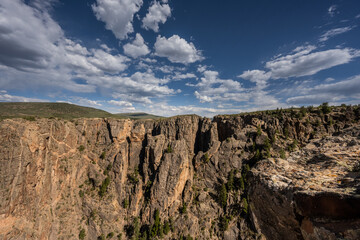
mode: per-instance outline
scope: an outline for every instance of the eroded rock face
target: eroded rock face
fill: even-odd
[[[308,113],[304,118],[295,118],[290,112],[283,112],[228,116],[217,116],[212,120],[195,116],[183,116],[154,121],[150,120],[80,119],[69,121],[50,119],[38,119],[34,122],[21,119],[9,119],[0,121],[0,239],[78,239],[82,229],[86,239],[97,239],[108,234],[125,239],[138,239],[154,232],[155,214],[158,210],[162,229],[167,223],[172,231],[158,237],[165,239],[178,239],[189,236],[199,239],[328,239],[341,236],[355,240],[358,236],[358,208],[359,181],[356,162],[359,158],[359,108],[337,109],[330,114]],[[248,173],[249,166],[256,166]]]
[[[252,216],[256,221],[258,229],[269,239],[359,239],[360,235],[360,174],[359,170],[360,156],[360,127],[356,126],[346,129],[336,136],[327,137],[312,141],[299,151],[293,153],[286,160],[278,159],[270,159],[259,162],[253,170],[251,180],[252,184],[249,191],[249,195],[252,205]]]

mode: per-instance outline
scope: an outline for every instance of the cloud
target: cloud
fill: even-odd
[[[292,104],[319,104],[323,102],[332,102],[339,101],[345,99],[350,99],[355,98],[359,99],[360,93],[360,75],[356,75],[345,80],[336,82],[337,83],[331,83],[321,84],[305,88],[298,89],[299,96],[291,97],[286,100],[287,103]]]
[[[8,94],[6,90],[1,90],[0,93],[0,102],[47,102],[49,101],[45,99],[29,98],[21,96],[12,95]]]
[[[165,116],[183,115],[188,114],[196,114],[201,116],[212,117],[218,114],[227,114],[238,113],[242,111],[240,108],[219,108],[205,107],[201,107],[193,105],[185,105],[187,106],[181,105],[176,106],[174,105],[169,105],[168,103],[164,102],[157,102],[159,103],[154,103],[143,110],[154,115]]]
[[[329,13],[330,17],[332,17],[337,13],[336,9],[337,11],[337,5],[331,5],[328,9],[328,15]]]
[[[354,58],[359,56],[359,51],[350,48],[325,50],[325,51],[312,52],[313,47],[309,47],[293,54],[278,57],[266,63],[265,67],[271,71],[271,76],[273,79],[293,77],[298,77],[307,76],[315,74],[320,71],[336,66],[348,63]]]
[[[70,97],[68,98],[71,102],[75,102],[73,103],[84,106],[95,107],[100,107],[103,105],[100,102],[100,101],[91,100],[86,98],[80,97]]]
[[[111,100],[107,102],[110,104],[121,108],[120,111],[134,111],[136,110],[132,103],[131,103],[127,101],[121,101]]]
[[[171,16],[171,10],[168,4],[161,4],[157,1],[154,1],[150,7],[149,6],[148,12],[142,21],[142,27],[146,29],[147,30],[151,29],[155,32],[159,32],[159,23],[165,24],[164,23],[166,22],[167,18]],[[167,2],[168,1],[164,2],[167,3]]]
[[[203,77],[200,78],[200,82],[193,86],[200,89],[194,93],[195,97],[202,102],[225,101],[235,100],[233,101],[241,101],[241,97],[239,96],[244,90],[239,82],[231,79],[223,79],[219,78],[219,72],[207,70],[203,72]]]
[[[154,47],[155,47],[155,55],[168,58],[168,60],[174,63],[181,63],[186,64],[193,63],[197,61],[200,61],[204,59],[202,56],[200,51],[196,49],[193,43],[189,43],[184,39],[180,38],[178,35],[174,35],[168,39],[160,36],[157,37]]]
[[[197,76],[195,74],[191,73],[181,74],[178,72],[176,72],[174,76],[171,78],[174,80],[180,80],[193,78],[197,78]]]
[[[199,99],[201,103],[208,102],[212,102],[212,98],[210,97],[201,95],[198,91],[195,91],[194,94],[195,95],[197,99]]]
[[[126,62],[128,62],[127,58],[119,54],[117,55],[113,55],[106,52],[100,49],[92,49],[93,56],[88,57],[88,61],[94,66],[98,68],[100,70],[104,72],[111,73],[117,73],[121,72],[127,68],[127,66]]]
[[[18,0],[4,0],[0,6],[0,73],[1,77],[0,88],[31,91],[36,90],[61,95],[63,91],[68,91],[86,93],[92,93],[96,92],[106,96],[114,96],[118,100],[145,103],[151,103],[153,98],[161,98],[175,94],[179,91],[169,88],[166,84],[172,79],[168,78],[158,78],[151,70],[144,72],[139,71],[132,74],[123,73],[131,63],[129,58],[120,54],[116,54],[116,50],[110,48],[105,45],[95,48],[88,49],[79,40],[67,38],[60,27],[50,16],[46,11],[40,11]],[[82,104],[97,106],[95,102],[89,102],[79,99],[72,99]],[[156,59],[144,59],[144,62],[155,63]]]
[[[319,40],[321,42],[327,41],[329,39],[333,37],[347,32],[353,29],[355,27],[351,26],[346,27],[338,28],[337,28],[326,31],[323,35],[322,34]]]
[[[127,38],[128,34],[134,31],[132,22],[133,20],[134,14],[138,12],[141,7],[143,3],[143,0],[97,0],[92,6],[93,11],[96,17],[100,21],[104,21],[106,29],[111,30],[116,37],[121,40]]]
[[[131,103],[127,101],[121,101],[111,100],[107,102],[109,103],[116,106],[125,107],[131,107],[133,106],[132,103]]]
[[[240,75],[237,76],[246,80],[250,80],[252,82],[256,83],[258,87],[262,89],[266,87],[267,86],[267,82],[270,78],[271,76],[271,72],[267,72],[260,70],[247,70],[249,71],[245,71]]]
[[[125,54],[134,58],[138,58],[138,57],[146,55],[150,52],[147,46],[144,41],[143,37],[138,33],[137,32],[136,37],[132,43],[128,43],[123,46],[124,52]]]
[[[95,76],[88,80],[93,84],[97,86],[104,91],[111,91],[111,96],[117,99],[121,99],[125,101],[141,103],[149,104],[152,103],[151,98],[160,98],[172,95],[176,93],[175,90],[170,88],[165,84],[169,82],[169,79],[165,78],[157,78],[150,70],[146,72],[136,72],[130,76],[101,76],[99,77]]]
[[[63,36],[63,32],[59,25],[51,19],[51,17],[45,12],[41,12],[28,6],[17,0],[3,0],[0,6],[0,64],[16,68],[20,70],[26,70],[29,68],[44,68],[51,64],[52,56],[57,47],[54,43],[55,41]],[[34,31],[36,28],[36,34]]]

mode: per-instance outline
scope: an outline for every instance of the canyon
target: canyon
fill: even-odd
[[[70,120],[51,118],[24,119],[20,118],[3,119],[0,123],[0,239],[229,239],[360,239],[360,106],[342,106],[340,107],[291,109],[232,115],[219,115],[211,119],[194,115],[179,116],[154,120],[141,120],[102,118],[79,118]]]

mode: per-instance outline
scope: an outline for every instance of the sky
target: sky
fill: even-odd
[[[196,114],[209,117],[219,114],[227,114],[270,109],[316,105],[327,102],[333,105],[360,103],[360,1],[356,0],[221,0],[80,0],[0,0],[0,102],[65,102],[102,109],[113,113],[130,112],[144,112],[164,116],[187,114]]]

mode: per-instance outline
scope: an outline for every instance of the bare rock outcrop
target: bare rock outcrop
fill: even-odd
[[[297,110],[282,110],[230,116],[217,116],[212,119],[192,115],[156,120],[81,119],[67,120],[39,118],[34,121],[19,119],[7,119],[0,121],[0,239],[156,239],[326,239],[339,238],[356,239],[359,235],[359,200],[359,107],[339,107],[326,114],[317,108],[304,113]]]

